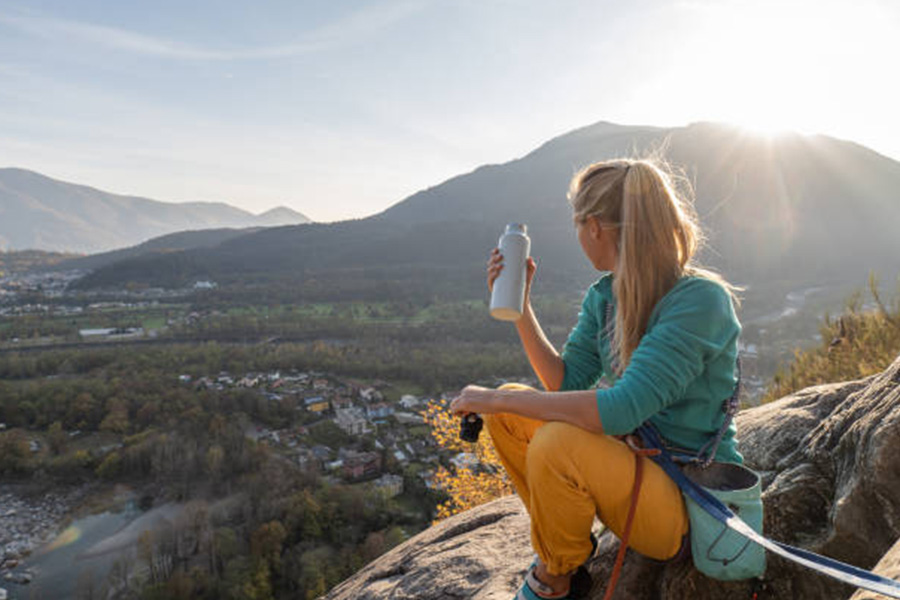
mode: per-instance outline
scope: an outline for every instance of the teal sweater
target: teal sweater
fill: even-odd
[[[724,421],[723,401],[731,397],[736,383],[735,372],[738,337],[741,329],[729,293],[717,282],[698,276],[685,276],[659,301],[651,314],[646,331],[622,376],[617,379],[610,362],[610,328],[605,322],[607,305],[612,304],[614,320],[615,301],[612,289],[612,274],[604,274],[586,293],[576,325],[569,337],[562,354],[565,370],[561,391],[590,389],[604,375],[612,387],[596,390],[597,404],[604,432],[611,435],[628,434],[648,419],[673,446],[696,452],[717,432]],[[741,463],[743,459],[736,449],[735,427],[732,422],[717,451],[716,460]]]

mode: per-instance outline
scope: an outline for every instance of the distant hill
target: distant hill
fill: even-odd
[[[155,237],[179,231],[215,228],[239,228],[290,225],[309,222],[308,217],[282,206],[257,216],[224,203],[169,203],[137,197],[112,194],[89,187],[56,180],[32,171],[14,168],[2,168],[0,172],[0,250],[34,249],[86,253],[95,253],[134,245]]]
[[[592,273],[576,242],[565,194],[569,179],[577,169],[593,161],[658,149],[695,184],[697,210],[710,238],[702,260],[726,273],[730,280],[756,287],[784,281],[796,286],[863,280],[870,269],[894,274],[900,252],[900,164],[859,145],[824,136],[756,137],[730,126],[705,122],[678,128],[637,127],[600,123],[557,137],[522,158],[500,165],[488,165],[413,195],[376,216],[356,221],[274,228],[236,237],[216,246],[122,261],[100,269],[82,282],[86,287],[123,284],[130,281],[156,285],[178,285],[200,277],[221,282],[267,280],[302,282],[344,281],[344,289],[365,287],[365,282],[387,289],[464,292],[483,291],[483,263],[506,222],[517,221],[528,223],[542,285],[577,290]]]
[[[69,270],[73,269],[94,270],[126,259],[138,257],[148,258],[157,255],[180,251],[202,248],[214,247],[226,241],[259,231],[262,227],[253,227],[240,229],[207,229],[196,231],[183,231],[154,238],[136,246],[85,256],[72,257],[52,265],[54,270]]]

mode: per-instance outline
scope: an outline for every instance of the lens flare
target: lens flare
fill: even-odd
[[[79,527],[74,526],[70,526],[62,532],[51,542],[43,549],[44,553],[52,551],[69,545],[77,541],[81,537],[82,533]]]

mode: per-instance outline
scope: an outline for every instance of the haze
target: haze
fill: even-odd
[[[900,127],[894,113],[900,101],[895,61],[900,54],[900,5],[890,1],[718,1],[556,2],[489,0],[403,0],[379,2],[197,2],[113,3],[89,0],[28,2],[0,0],[0,166],[18,166],[111,191],[174,201],[224,201],[254,212],[285,204],[321,222],[360,217],[378,212],[416,191],[481,165],[521,156],[549,138],[599,120],[667,126],[702,120],[732,121],[770,133],[789,128],[850,139],[900,160]]]

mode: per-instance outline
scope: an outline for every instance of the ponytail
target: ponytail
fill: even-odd
[[[674,190],[666,174],[648,162],[636,161],[629,165],[624,176],[622,199],[622,222],[620,223],[618,257],[613,287],[618,307],[613,345],[621,369],[625,368],[645,331],[651,314],[658,301],[669,291],[682,276],[699,243],[700,232],[690,207],[684,204]]]
[[[593,164],[579,172],[571,181],[569,195],[576,220],[584,220],[594,215],[606,224],[619,226],[618,255],[613,283],[613,291],[617,306],[612,348],[616,370],[624,371],[647,328],[650,316],[655,306],[685,274],[698,275],[717,281],[733,295],[734,289],[718,275],[693,265],[692,260],[702,241],[702,236],[693,207],[676,190],[671,177],[666,171],[647,160],[620,159]]]

